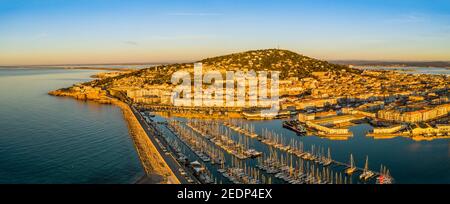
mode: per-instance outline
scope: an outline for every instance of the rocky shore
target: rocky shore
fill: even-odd
[[[78,100],[82,100],[87,101],[85,100],[95,101],[99,103],[106,104],[112,104],[112,98],[108,97],[104,91],[94,88],[84,88],[84,89],[77,87],[71,87],[69,88],[61,89],[49,92],[49,95],[65,97],[71,97]]]
[[[130,107],[125,103],[115,98],[109,97],[105,91],[100,89],[87,86],[76,86],[52,91],[47,94],[54,96],[65,97],[70,97],[78,100],[87,101],[92,101],[104,104],[110,104],[118,106],[122,111],[128,127],[135,147],[140,160],[146,174],[143,179],[142,177],[138,183],[148,183],[171,184],[179,183],[172,171],[165,162],[148,136],[134,115]]]

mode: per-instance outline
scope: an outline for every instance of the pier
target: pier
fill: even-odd
[[[260,136],[259,135],[255,133],[255,130],[253,126],[246,126],[242,124],[240,126],[237,121],[229,120],[231,121],[225,122],[224,121],[223,125],[238,133],[251,138],[260,138]]]
[[[220,112],[225,113],[230,112],[234,112],[239,113],[243,112],[243,108],[233,107],[203,107],[183,106],[162,105],[141,105],[140,107],[147,110],[154,112],[166,112],[187,113],[201,113]]]
[[[173,180],[169,183],[179,183],[186,184],[190,183],[187,178],[182,174],[185,174],[179,170],[184,169],[184,167],[177,160],[174,156],[173,152],[168,152],[167,149],[168,145],[162,137],[161,133],[157,129],[152,123],[147,122],[145,118],[133,107],[131,105],[131,111],[135,118],[136,118],[148,137],[139,140],[148,140],[144,144],[151,142],[156,150],[159,154],[162,159],[165,163],[170,169],[172,174],[175,178],[169,177]],[[140,156],[142,161],[147,174],[151,173],[152,169],[146,167],[146,160],[142,160],[142,158],[147,158],[151,156],[142,154],[144,153],[140,153],[141,151],[146,149],[144,145],[144,149],[142,147],[137,146],[139,156]],[[192,175],[188,175],[188,177],[193,177]],[[198,182],[195,178],[194,182]],[[146,152],[148,151],[142,151],[142,152]]]

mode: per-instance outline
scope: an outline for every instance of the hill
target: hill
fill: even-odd
[[[358,72],[357,70],[351,69],[347,66],[334,64],[312,58],[287,50],[271,49],[265,50],[256,50],[222,56],[205,59],[201,61],[206,67],[215,67],[216,69],[237,70],[241,70],[243,69],[259,71],[266,70],[274,70],[281,71],[281,78],[298,77],[310,77],[312,72],[332,71],[339,72],[343,70],[351,72]]]
[[[229,71],[243,70],[268,71],[272,70],[281,71],[280,79],[286,79],[292,77],[304,78],[312,76],[312,72],[321,72],[325,71],[332,72],[346,72],[359,73],[360,71],[344,65],[338,65],[308,57],[288,50],[270,49],[264,50],[256,50],[209,58],[199,61],[203,63],[204,69],[231,70]],[[110,87],[112,84],[114,87],[123,86],[143,86],[147,84],[163,84],[170,83],[171,77],[174,72],[181,70],[192,70],[194,63],[187,63],[183,64],[178,64],[162,65],[155,67],[140,70],[115,77],[98,80],[89,83],[94,86]]]

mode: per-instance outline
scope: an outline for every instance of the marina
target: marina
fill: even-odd
[[[274,183],[295,184],[330,184],[375,183],[384,184],[393,183],[394,179],[390,175],[389,171],[385,166],[379,173],[369,169],[368,156],[364,168],[358,168],[351,153],[349,162],[343,162],[332,159],[332,148],[312,144],[306,149],[304,142],[293,139],[288,139],[282,135],[268,129],[262,129],[260,134],[255,138],[244,136],[242,131],[233,130],[232,127],[243,127],[247,130],[251,130],[252,124],[242,125],[236,122],[232,123],[220,120],[207,120],[174,118],[160,119],[160,127],[165,127],[195,156],[192,160],[200,163],[203,169],[208,169],[209,183],[257,184],[270,184]],[[173,138],[172,140],[174,146],[181,146]],[[185,157],[190,153],[180,153]]]
[[[231,136],[228,130],[221,131],[217,125],[213,123],[209,125],[214,129],[205,129],[208,125],[198,121],[191,121],[186,123],[184,128],[179,122],[174,121],[170,121],[169,126],[173,129],[179,134],[184,135],[186,131],[190,131],[186,128],[190,128],[191,132],[191,137],[195,144],[200,144],[197,141],[201,141],[200,145],[213,144],[220,148],[224,150],[228,153],[240,159],[254,158],[255,157],[261,156],[262,153],[255,150],[249,148],[248,141],[244,139],[237,142],[231,139]],[[209,144],[204,142],[209,141]]]

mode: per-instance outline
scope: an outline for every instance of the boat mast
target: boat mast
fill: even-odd
[[[351,153],[350,158],[350,167],[353,168],[355,167],[353,155]]]
[[[329,147],[328,150],[328,159],[330,162],[332,158],[331,157],[331,151]]]
[[[369,168],[368,165],[368,155],[366,158],[366,161],[364,169],[364,173],[367,173]]]

